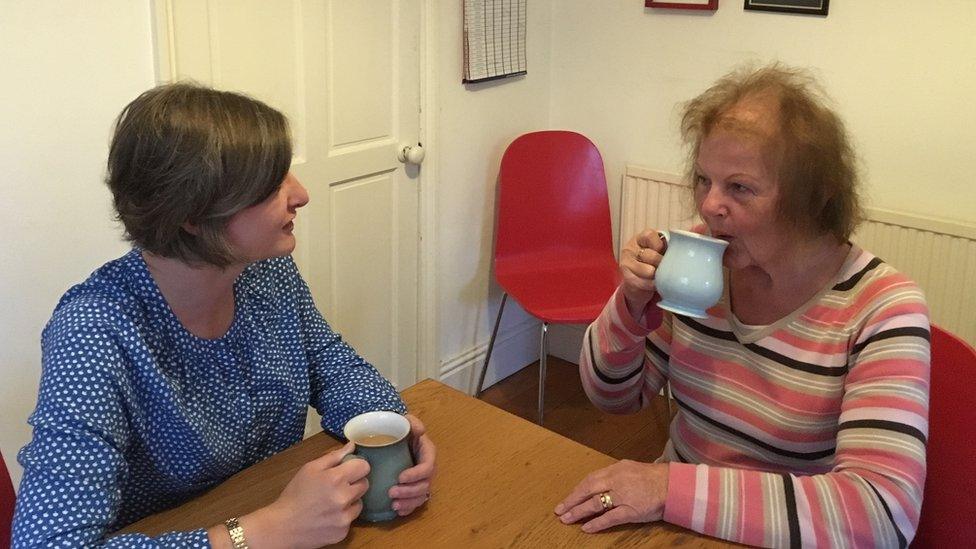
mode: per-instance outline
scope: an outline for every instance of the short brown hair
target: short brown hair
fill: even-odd
[[[689,176],[694,168],[702,141],[722,120],[724,114],[744,100],[772,101],[768,106],[778,115],[778,132],[766,144],[767,155],[774,154],[779,158],[778,180],[780,187],[780,197],[777,207],[779,220],[790,224],[802,234],[817,236],[829,234],[841,241],[848,240],[862,217],[856,156],[842,121],[829,105],[829,100],[815,80],[807,71],[775,63],[758,68],[744,67],[727,74],[697,97],[685,104],[681,124],[682,137],[690,147]]]
[[[125,107],[117,119],[108,159],[107,183],[112,193],[118,220],[124,225],[126,238],[149,252],[193,263],[205,263],[224,268],[236,259],[225,238],[224,230],[230,217],[241,210],[264,200],[278,188],[291,166],[291,145],[287,120],[283,114],[261,102],[240,94],[216,90],[190,83],[176,83],[157,87],[143,93]],[[196,229],[191,233],[185,229],[188,223]]]

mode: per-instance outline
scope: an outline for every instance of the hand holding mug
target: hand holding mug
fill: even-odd
[[[662,299],[658,303],[659,307],[683,315],[700,318],[707,317],[706,309],[716,303],[722,295],[722,258],[727,242],[706,236],[707,226],[700,224],[687,231],[668,231],[646,230],[635,236],[621,251],[620,269],[622,276],[621,288],[629,311],[635,320],[640,321],[656,292]],[[668,255],[664,252],[673,249]]]
[[[362,510],[361,500],[368,488],[366,477],[370,470],[369,464],[362,460],[342,461],[355,447],[350,443],[302,466],[273,503],[240,518],[240,523],[246,532],[248,541],[252,546],[313,548],[337,543],[346,538],[352,523]],[[216,547],[228,546],[230,539],[222,523],[207,530],[211,543]]]
[[[635,236],[626,244],[621,252],[619,268],[622,277],[621,288],[629,311],[636,320],[641,318],[648,304],[653,299],[656,292],[655,276],[657,268],[663,257],[666,245],[657,230],[648,229]]]
[[[370,485],[363,498],[363,511],[359,518],[372,522],[385,521],[409,514],[428,500],[430,493],[430,481],[433,474],[436,451],[422,422],[412,415],[402,416],[396,412],[376,411],[362,414],[351,419],[344,428],[344,436],[356,444],[355,454],[347,455],[343,459],[368,461],[371,469],[368,478]]]
[[[410,448],[416,464],[400,473],[397,485],[390,489],[389,494],[393,502],[392,507],[399,516],[406,516],[422,505],[430,498],[431,484],[436,468],[436,447],[426,432],[426,428],[420,420],[411,414],[406,414],[406,418],[410,425]]]

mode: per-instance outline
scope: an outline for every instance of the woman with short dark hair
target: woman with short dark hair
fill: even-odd
[[[241,470],[301,441],[310,403],[322,416],[322,428],[336,435],[353,415],[376,410],[407,411],[394,387],[328,327],[290,255],[295,248],[294,218],[309,199],[306,190],[290,172],[291,148],[286,117],[263,103],[244,96],[188,84],[172,84],[149,90],[130,103],[119,117],[110,150],[107,181],[132,251],[95,271],[88,280],[70,289],[61,299],[42,336],[42,374],[37,407],[30,419],[35,435],[17,457],[24,468],[13,527],[13,545],[225,547],[240,546],[231,535],[252,547],[317,547],[342,540],[360,511],[369,467],[363,460],[340,461],[354,448],[351,443],[303,466],[273,504],[206,529],[169,533],[153,539],[137,534],[105,537],[139,518],[185,502]],[[417,465],[403,472],[391,493],[398,514],[408,515],[428,499],[436,452],[420,420],[407,414]]]
[[[109,151],[107,184],[112,193],[115,209],[129,239],[137,246],[154,254],[187,262],[225,267],[236,261],[223,233],[228,220],[237,212],[261,202],[277,191],[290,168],[292,152],[288,123],[283,114],[262,103],[238,94],[213,90],[185,83],[179,83],[147,91],[127,106],[118,117],[115,134]]]
[[[719,538],[760,546],[906,547],[918,524],[926,469],[925,446],[928,425],[929,335],[928,310],[920,288],[904,275],[849,240],[860,216],[854,155],[843,126],[804,71],[773,65],[731,73],[686,105],[681,129],[691,148],[689,175],[701,224],[697,229],[728,242],[723,261],[726,271],[724,297],[701,319],[660,311],[654,276],[666,247],[655,231],[645,231],[630,240],[621,253],[622,283],[600,317],[586,331],[580,365],[582,382],[591,401],[606,412],[632,413],[649,403],[667,383],[678,406],[663,455],[654,463],[621,462],[588,475],[555,510],[565,524],[584,520],[583,530],[591,533],[620,523],[664,520]]]

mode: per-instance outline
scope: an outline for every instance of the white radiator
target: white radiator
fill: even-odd
[[[867,208],[866,218],[852,240],[910,276],[923,288],[930,307],[932,322],[955,333],[970,343],[976,345],[976,226],[872,208]],[[628,165],[625,173],[621,197],[620,238],[621,246],[643,228],[687,228],[695,223],[693,204],[688,186],[680,176]]]

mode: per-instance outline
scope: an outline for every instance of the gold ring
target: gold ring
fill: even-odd
[[[604,492],[600,494],[600,501],[603,507],[604,513],[610,510],[615,506],[609,493],[610,492]]]
[[[641,255],[644,250],[645,249],[641,247],[640,246],[636,255],[638,262],[643,262],[641,256]]]

